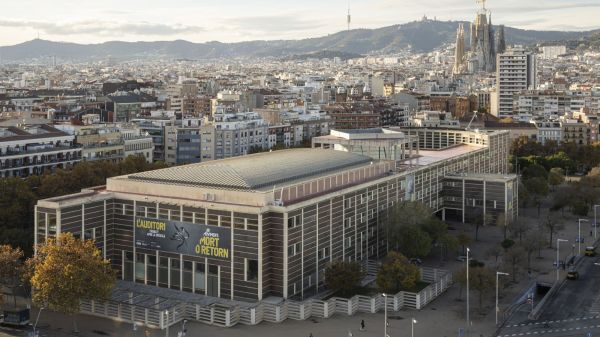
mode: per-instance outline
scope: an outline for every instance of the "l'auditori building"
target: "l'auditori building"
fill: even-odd
[[[473,213],[516,216],[517,181],[515,176],[507,174],[509,135],[508,131],[482,132],[451,130],[402,130],[369,129],[332,131],[331,135],[313,138],[313,149],[285,150],[175,167],[111,178],[103,186],[84,190],[79,193],[38,201],[35,212],[35,244],[43,243],[47,237],[67,231],[86,239],[94,239],[123,280],[226,299],[258,300],[271,296],[286,298],[304,297],[320,289],[326,264],[332,260],[365,261],[378,259],[387,252],[386,211],[396,203],[406,200],[422,201],[442,216],[452,216],[463,220]]]

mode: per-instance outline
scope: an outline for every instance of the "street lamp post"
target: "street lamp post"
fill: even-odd
[[[33,336],[36,337],[37,337],[36,330],[40,315],[42,311],[42,310],[46,309],[44,307],[40,307],[35,323],[33,327]]]
[[[581,240],[582,242],[581,233],[581,222],[583,221],[588,222],[588,220],[586,219],[578,219],[578,256],[582,255],[581,254]]]
[[[384,299],[384,337],[388,337],[387,332],[387,296],[384,292],[382,295]]]
[[[166,317],[166,337],[169,337],[169,311],[167,310],[165,311]]]
[[[598,238],[597,237],[597,210],[596,212],[597,207],[600,207],[600,205],[594,205],[594,239]]]
[[[496,327],[498,324],[498,318],[499,306],[498,302],[499,302],[498,296],[499,292],[499,276],[502,275],[507,276],[510,274],[506,273],[497,271],[496,274],[496,302],[495,313]]]
[[[414,324],[418,323],[416,319],[414,318],[412,318],[411,325],[411,337],[414,337]]]
[[[470,334],[470,314],[469,287],[469,258],[470,248],[467,247],[466,252],[467,250],[466,259],[466,302],[467,311],[466,315],[467,325],[466,330],[467,328],[467,336],[471,335]]]
[[[556,268],[556,280],[558,283],[559,279],[559,271],[560,265],[559,254],[560,242],[568,242],[568,240],[557,238],[557,249]]]

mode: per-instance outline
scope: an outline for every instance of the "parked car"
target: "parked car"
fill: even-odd
[[[579,275],[578,271],[573,268],[571,268],[567,273],[567,279],[571,280],[575,280],[579,279]]]
[[[467,256],[465,255],[460,255],[458,256],[457,257],[457,261],[464,262],[467,260]]]
[[[419,258],[412,258],[409,260],[411,264],[417,265],[421,265],[422,264],[422,260]]]
[[[585,250],[585,256],[589,256],[592,257],[596,255],[595,247],[593,246],[587,246]]]

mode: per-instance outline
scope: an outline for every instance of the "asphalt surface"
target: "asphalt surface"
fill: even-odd
[[[600,256],[584,257],[577,269],[580,275],[579,280],[566,280],[555,296],[549,299],[538,320],[534,321],[527,319],[527,314],[530,309],[524,304],[518,311],[500,331],[496,336],[501,337],[538,336],[560,337],[581,336],[600,336]]]

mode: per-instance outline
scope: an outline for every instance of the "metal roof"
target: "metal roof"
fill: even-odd
[[[174,167],[130,175],[128,179],[163,183],[226,188],[246,190],[254,190],[292,181],[342,170],[360,165],[365,165],[373,161],[370,157],[346,152],[321,149],[292,149],[257,154]]]

